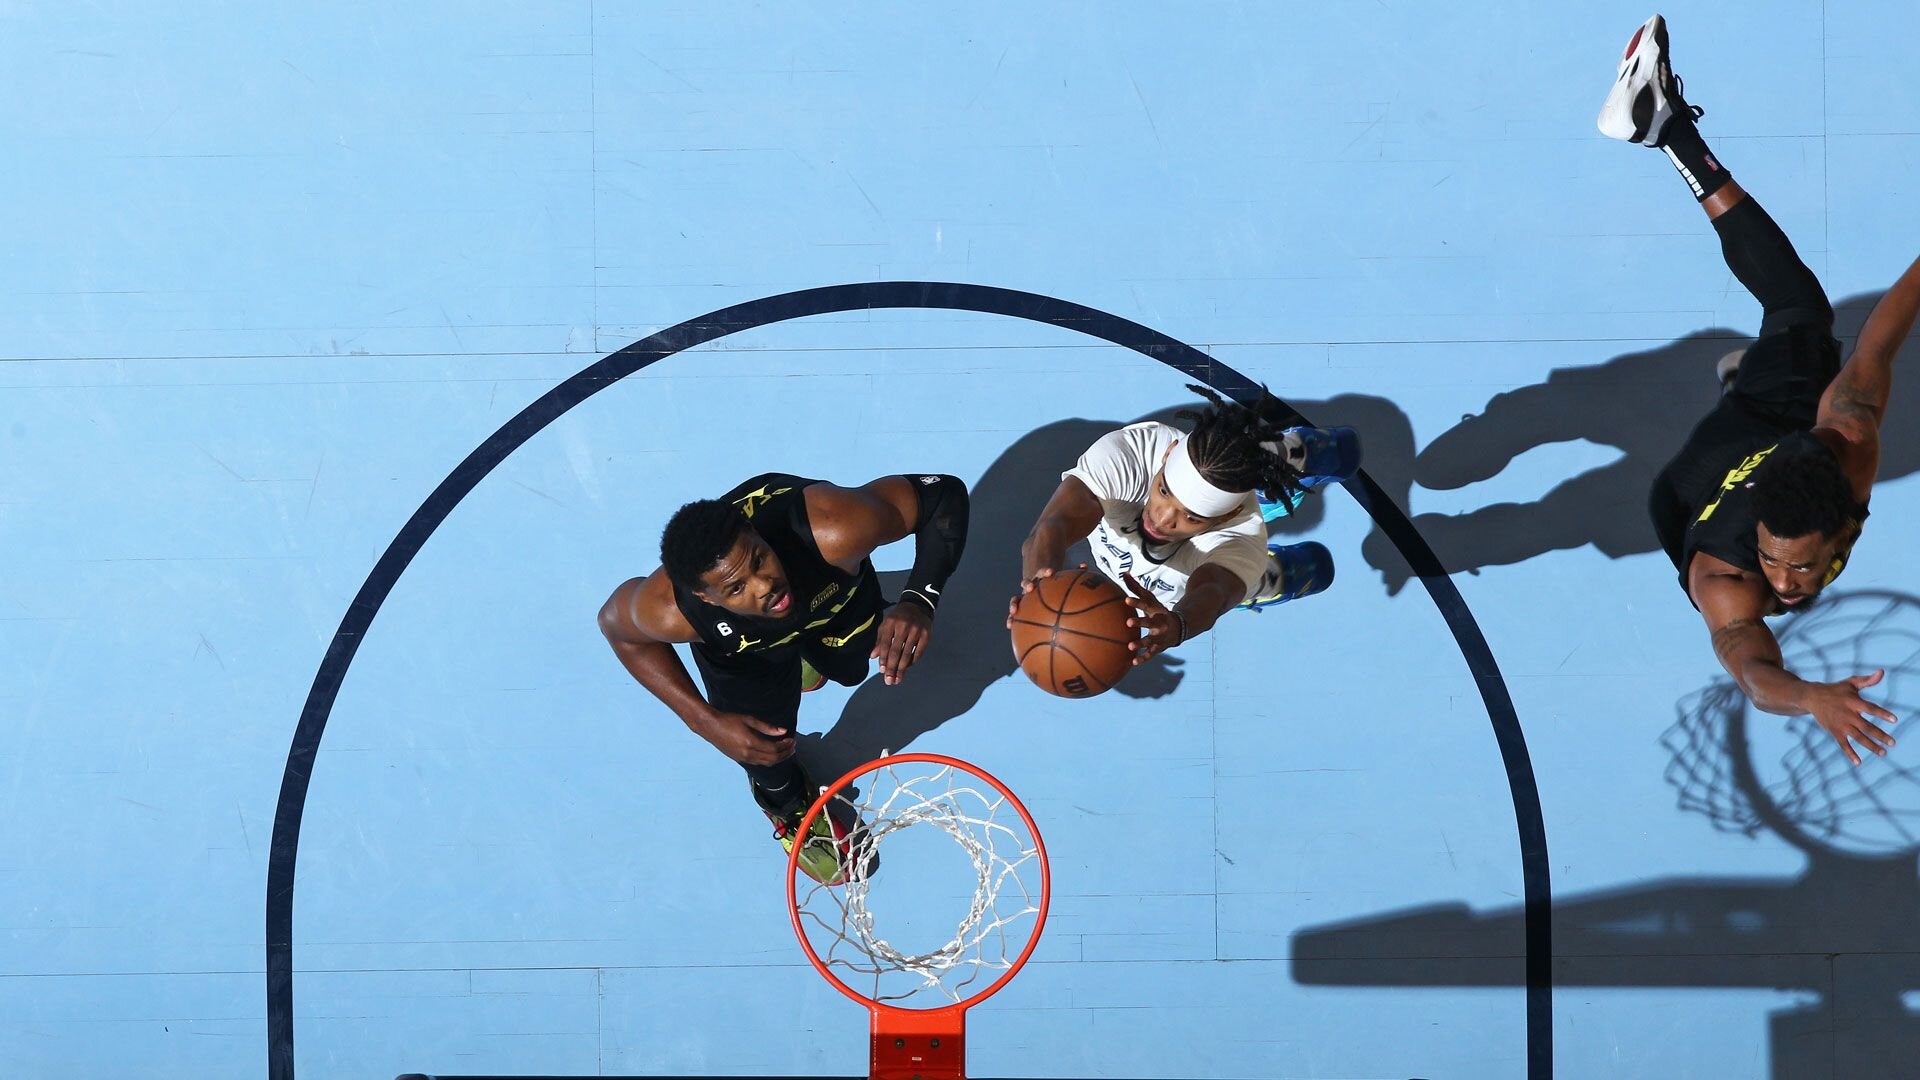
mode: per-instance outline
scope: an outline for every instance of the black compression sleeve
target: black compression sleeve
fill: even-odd
[[[1803,323],[1830,327],[1835,316],[1821,282],[1800,258],[1788,237],[1751,194],[1713,220],[1729,268],[1763,306],[1762,337]]]
[[[958,565],[965,545],[969,519],[969,496],[965,485],[959,478],[949,475],[920,474],[905,477],[913,486],[918,497],[918,510],[914,530],[916,545],[915,560],[900,598],[916,600],[930,611],[937,607],[941,591]]]

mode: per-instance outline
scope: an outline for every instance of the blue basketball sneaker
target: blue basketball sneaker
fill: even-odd
[[[1280,450],[1301,477],[1299,492],[1258,492],[1263,521],[1271,521],[1289,515],[1297,510],[1306,492],[1349,479],[1357,473],[1361,464],[1362,452],[1359,437],[1352,427],[1337,426],[1326,428],[1294,427],[1283,431]]]
[[[1330,586],[1334,578],[1334,565],[1330,552],[1322,543],[1309,541],[1291,545],[1268,544],[1269,564],[1267,571],[1251,597],[1236,607],[1256,611],[1324,591]]]

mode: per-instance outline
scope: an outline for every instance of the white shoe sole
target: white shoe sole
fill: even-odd
[[[1667,58],[1667,35],[1664,19],[1658,13],[1648,19],[1633,35],[1621,59],[1616,80],[1597,118],[1598,129],[1610,138],[1656,147],[1674,115],[1674,105],[1664,89],[1671,70]]]

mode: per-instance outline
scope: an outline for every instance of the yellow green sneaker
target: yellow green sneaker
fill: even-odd
[[[865,835],[853,810],[841,800],[835,799],[815,818],[805,837],[798,837],[799,827],[810,805],[806,800],[783,807],[771,806],[758,786],[750,782],[750,788],[757,804],[774,827],[774,834],[785,852],[792,854],[797,839],[800,846],[797,864],[813,880],[831,886],[844,884],[856,850],[871,847],[862,843]],[[866,874],[877,868],[877,858],[868,850],[863,853]],[[809,792],[814,790],[809,782],[802,789]]]

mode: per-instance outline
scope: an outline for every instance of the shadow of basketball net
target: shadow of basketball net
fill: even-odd
[[[1803,993],[1809,1001],[1769,1015],[1770,1075],[1777,1079],[1920,1076],[1920,1015],[1906,1008],[1902,998],[1920,986],[1920,745],[1901,745],[1856,769],[1810,717],[1782,718],[1758,712],[1723,678],[1677,702],[1677,720],[1659,739],[1672,758],[1665,772],[1681,810],[1699,816],[1735,841],[1772,833],[1808,855],[1805,872],[1793,878],[1673,878],[1559,898],[1554,902],[1555,987],[1764,989]],[[1475,912],[1460,904],[1445,904],[1301,930],[1293,936],[1293,976],[1302,984],[1413,987],[1521,986],[1521,908]],[[1787,667],[1806,679],[1828,681],[1885,667],[1887,678],[1867,694],[1908,722],[1920,713],[1920,598],[1889,592],[1865,591],[1825,596],[1816,607],[1776,625]]]

